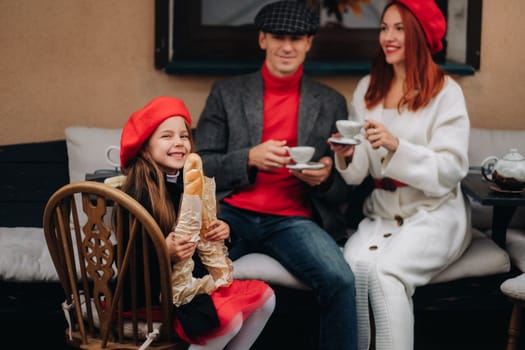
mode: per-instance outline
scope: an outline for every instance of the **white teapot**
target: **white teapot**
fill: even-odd
[[[497,185],[500,189],[510,191],[521,191],[525,186],[525,157],[518,152],[517,149],[512,148],[510,151],[501,158],[494,156],[490,156],[483,160],[481,164],[481,171],[484,178],[489,181]]]

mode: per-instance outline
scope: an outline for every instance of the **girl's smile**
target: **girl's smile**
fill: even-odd
[[[175,174],[178,170],[183,168],[186,156],[191,150],[191,145],[189,136],[189,132],[183,117],[174,116],[167,119],[159,125],[148,141],[146,149],[157,164],[162,167],[164,171],[169,174]]]

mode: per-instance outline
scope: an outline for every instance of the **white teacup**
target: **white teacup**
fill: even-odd
[[[120,147],[115,145],[110,145],[110,146],[106,148],[106,152],[105,154],[107,163],[114,167],[120,169]]]
[[[337,120],[336,123],[336,127],[339,132],[346,138],[353,138],[359,133],[361,129],[364,125],[364,122],[357,121],[351,120]]]
[[[305,164],[309,162],[312,158],[315,152],[315,148],[310,146],[298,146],[294,147],[286,147],[287,150],[290,155],[291,158],[298,164]]]

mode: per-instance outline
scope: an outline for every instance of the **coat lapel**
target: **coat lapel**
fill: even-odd
[[[260,144],[262,139],[263,117],[263,85],[262,78],[259,72],[251,75],[247,76],[242,94],[243,107],[246,120],[247,130],[243,131],[248,133],[252,145]]]
[[[310,143],[309,136],[312,135],[312,130],[319,116],[320,108],[320,103],[317,92],[313,88],[308,79],[303,78],[301,85],[301,94],[299,110],[298,129],[298,145],[309,145]],[[308,96],[308,98],[303,98],[304,96]]]

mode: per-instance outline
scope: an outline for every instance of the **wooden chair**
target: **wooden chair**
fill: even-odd
[[[173,314],[171,280],[171,265],[163,235],[154,219],[138,202],[120,190],[98,182],[87,181],[73,183],[63,186],[50,197],[45,208],[43,225],[47,245],[65,294],[64,308],[69,326],[66,330],[66,343],[70,346],[87,349],[97,348],[118,349],[186,349],[187,345],[176,337],[173,328]],[[158,275],[150,273],[149,262],[152,257],[147,245],[153,246],[160,269]],[[148,282],[154,279],[160,279],[160,297],[151,293]],[[137,305],[138,294],[144,297],[145,305]],[[141,240],[143,249],[137,249],[137,241]]]
[[[501,284],[501,291],[510,299],[513,304],[512,312],[508,328],[507,350],[513,350],[518,349],[518,345],[520,341],[520,333],[523,308],[525,308],[525,272],[520,275],[507,280]]]

